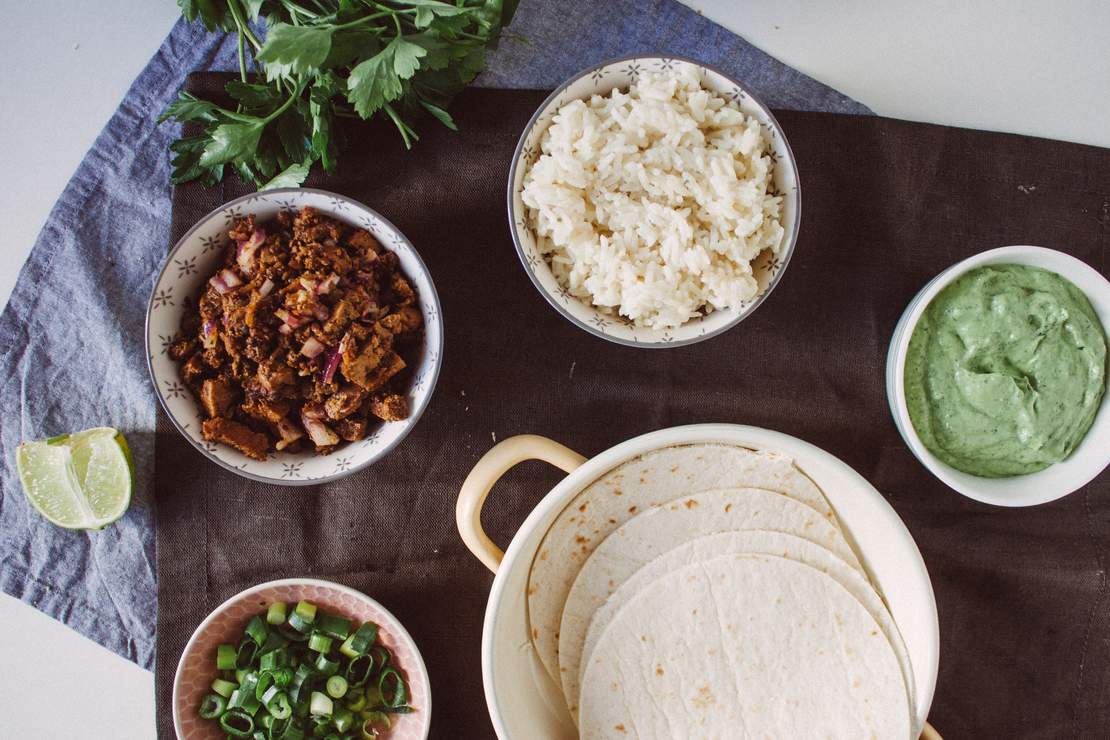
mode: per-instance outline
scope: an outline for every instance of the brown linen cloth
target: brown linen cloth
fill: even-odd
[[[872,118],[785,112],[778,116],[798,158],[803,194],[802,234],[786,274],[774,293],[752,316],[723,336],[689,347],[647,351],[614,345],[579,330],[550,308],[525,275],[511,243],[505,210],[506,171],[518,136],[544,93],[469,89],[452,108],[460,133],[425,124],[414,150],[404,153],[392,128],[369,125],[352,133],[340,175],[309,182],[358,199],[384,214],[410,238],[430,268],[443,303],[446,326],[445,364],[431,405],[410,436],[382,462],[342,481],[313,488],[283,488],[243,480],[206,461],[161,418],[157,446],[159,620],[156,674],[160,737],[173,737],[169,700],[175,667],[189,634],[210,610],[242,588],[282,576],[315,576],[343,582],[377,598],[404,621],[426,658],[434,696],[433,737],[493,737],[481,683],[480,649],[483,614],[492,576],[463,546],[454,525],[454,502],[463,477],[494,442],[519,433],[545,434],[588,456],[652,429],[699,422],[745,423],[796,435],[845,460],[883,492],[915,536],[933,580],[941,621],[940,674],[930,720],[946,738],[1106,737],[1110,725],[1110,615],[1104,562],[1110,537],[1110,475],[1059,501],[1034,508],[1008,509],[975,503],[944,487],[913,458],[892,423],[884,390],[884,357],[896,320],[915,293],[939,271],[965,256],[1004,244],[1039,244],[1070,252],[1105,273],[1110,229],[1110,149]],[[520,522],[562,475],[540,462],[511,470],[486,503],[485,524],[493,540],[506,545]],[[204,214],[246,190],[230,181],[209,191],[193,184],[178,188],[174,200],[174,239]],[[192,87],[210,93],[224,78],[198,74]]]

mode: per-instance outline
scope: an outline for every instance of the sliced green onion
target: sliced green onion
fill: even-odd
[[[267,610],[266,617],[267,623],[277,626],[282,624],[286,621],[287,607],[286,603],[282,602],[275,602],[270,604]]]
[[[228,711],[235,709],[240,709],[251,715],[255,714],[261,705],[257,698],[252,691],[246,691],[241,687],[233,692],[227,703]]]
[[[240,690],[248,693],[257,698],[258,696],[258,686],[260,679],[259,675],[253,672],[249,672],[244,675],[239,688]]]
[[[334,707],[332,699],[325,694],[317,691],[311,693],[310,704],[310,714],[318,716],[329,716],[333,713]]]
[[[264,620],[260,616],[256,615],[249,621],[245,629],[245,633],[249,637],[259,646],[265,643],[269,630]]]
[[[391,667],[387,667],[380,674],[378,680],[378,688],[383,698],[383,703],[386,707],[394,708],[407,704],[407,691],[405,683],[399,672]]]
[[[365,689],[365,694],[367,701],[371,708],[383,705],[384,701],[380,689],[376,686],[367,686]]]
[[[301,664],[295,673],[289,688],[289,693],[295,702],[301,701],[302,697],[302,693],[308,686],[309,680],[314,672],[311,666]]]
[[[352,620],[337,616],[325,614],[321,614],[316,623],[319,630],[337,639],[344,640],[350,635]]]
[[[380,712],[371,712],[366,715],[365,720],[362,726],[362,732],[363,738],[378,738],[380,734],[390,729],[391,725],[391,721],[387,714]]]
[[[356,655],[367,653],[376,640],[378,632],[378,625],[368,622],[360,626],[356,631],[350,640],[349,649]]]
[[[341,709],[333,715],[333,723],[337,731],[341,733],[345,733],[352,729],[355,720],[353,712],[348,709]]]
[[[253,640],[248,638],[243,640],[239,645],[236,653],[235,662],[235,668],[240,669],[244,669],[249,667],[253,661],[257,650],[257,645]]]
[[[269,631],[264,642],[258,649],[258,654],[266,653],[287,646],[291,641],[276,631]]]
[[[308,635],[301,632],[293,628],[288,623],[277,628],[278,633],[290,641],[299,643],[307,641]]]
[[[270,672],[274,680],[274,684],[283,689],[288,688],[292,681],[294,676],[294,671],[288,667],[279,669]]]
[[[366,696],[364,692],[354,687],[350,687],[345,699],[346,699],[347,708],[354,712],[362,710],[367,704]]]
[[[346,669],[345,674],[349,684],[353,687],[359,687],[365,685],[371,676],[374,669],[374,661],[372,656],[368,654],[362,654],[350,660]]]
[[[271,686],[265,693],[262,698],[262,703],[271,716],[279,720],[289,718],[292,713],[292,708],[287,695],[275,686]]]
[[[211,719],[216,718],[226,710],[227,705],[227,701],[225,697],[217,694],[209,694],[204,697],[198,710],[199,716],[204,719]]]
[[[325,655],[330,650],[333,641],[332,638],[320,633],[314,633],[309,637],[308,644],[309,649]]]
[[[317,613],[317,606],[311,602],[302,600],[298,602],[294,610],[294,613],[306,622],[311,623],[315,621]]]
[[[229,644],[221,644],[217,646],[216,661],[216,666],[218,670],[235,670],[236,666],[236,646]]]
[[[213,679],[211,686],[212,690],[217,694],[226,698],[230,696],[237,687],[237,684],[220,678]]]
[[[250,737],[254,730],[254,721],[250,714],[239,709],[228,709],[219,719],[219,723],[222,729],[229,735],[236,738],[243,738]]]
[[[325,676],[330,676],[336,674],[339,668],[339,661],[330,659],[326,655],[320,654],[315,663],[315,670],[319,673]]]
[[[263,696],[270,688],[274,686],[275,681],[273,672],[268,671],[264,671],[259,673],[255,688],[255,695],[264,705]]]
[[[288,652],[282,647],[263,654],[259,659],[259,664],[260,670],[275,670],[289,665],[289,657]]]
[[[327,679],[325,686],[326,693],[330,696],[337,699],[345,696],[348,690],[348,683],[346,679],[341,676],[333,675]]]

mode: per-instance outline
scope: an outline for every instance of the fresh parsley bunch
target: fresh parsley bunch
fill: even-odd
[[[220,182],[228,165],[245,181],[261,189],[301,185],[314,162],[320,162],[326,172],[334,172],[339,161],[334,122],[339,117],[387,116],[397,128],[407,148],[419,137],[409,121],[425,112],[453,130],[455,125],[445,106],[484,69],[486,51],[496,45],[502,28],[510,22],[517,0],[299,0],[177,0],[187,21],[199,20],[209,31],[237,33],[240,79],[229,82],[225,90],[237,103],[233,110],[182,91],[160,119],[201,123],[204,133],[179,139],[171,145],[174,183],[198,179],[207,186]],[[249,56],[264,82],[251,82]],[[265,41],[260,40],[254,29],[265,24]]]

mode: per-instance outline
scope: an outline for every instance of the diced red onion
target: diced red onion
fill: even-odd
[[[272,291],[274,287],[273,281],[268,277],[262,284],[259,289],[260,296],[265,297],[269,295]]]
[[[277,317],[281,319],[289,326],[294,329],[300,327],[304,322],[301,318],[284,309],[278,309],[273,312]]]
[[[265,230],[257,227],[252,234],[247,240],[243,240],[238,243],[237,263],[244,273],[250,275],[253,268],[255,254],[260,246],[264,243],[266,236]]]
[[[310,278],[301,276],[298,280],[303,287],[308,290],[313,291],[315,290],[317,285],[316,281]]]
[[[217,328],[214,322],[210,321],[205,321],[202,326],[201,332],[202,344],[205,349],[215,349],[217,340]]]
[[[311,359],[315,358],[323,352],[326,348],[323,344],[313,337],[309,337],[303,345],[300,351],[301,354]]]
[[[286,323],[282,323],[278,328],[279,333],[286,335],[290,335],[293,331],[293,327]]]
[[[321,321],[325,321],[330,317],[330,312],[327,306],[323,304],[316,304],[313,308],[313,314],[315,318]]]
[[[322,404],[319,403],[305,404],[302,409],[302,417],[310,419],[321,420],[326,418],[326,412]]]
[[[275,444],[276,449],[280,450],[284,449],[291,444],[304,437],[304,432],[294,424],[283,417],[277,424],[277,430],[282,438]]]
[[[312,419],[302,414],[302,422],[309,436],[313,443],[320,447],[324,447],[334,445],[339,443],[339,437],[332,432],[322,421],[316,419]]]
[[[332,273],[315,288],[317,295],[322,295],[326,294],[339,283],[340,277],[334,273]]]
[[[209,280],[210,284],[222,295],[243,284],[241,280],[233,271],[228,269],[223,269]]]
[[[331,382],[340,362],[342,342],[334,348],[328,356],[324,368],[323,381],[325,384]]]

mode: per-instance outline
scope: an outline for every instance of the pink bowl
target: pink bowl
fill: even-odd
[[[394,725],[388,736],[389,740],[425,740],[429,734],[431,715],[430,682],[424,662],[411,636],[394,616],[375,600],[351,588],[324,580],[298,578],[272,581],[249,588],[221,604],[199,625],[187,643],[178,665],[174,681],[172,700],[175,730],[179,740],[223,740],[224,734],[215,721],[200,719],[197,709],[215,677],[214,657],[217,644],[238,642],[249,619],[265,610],[267,604],[274,601],[294,602],[307,600],[330,612],[361,622],[371,621],[379,625],[379,640],[393,655],[407,682],[414,712],[406,715],[393,715]]]

